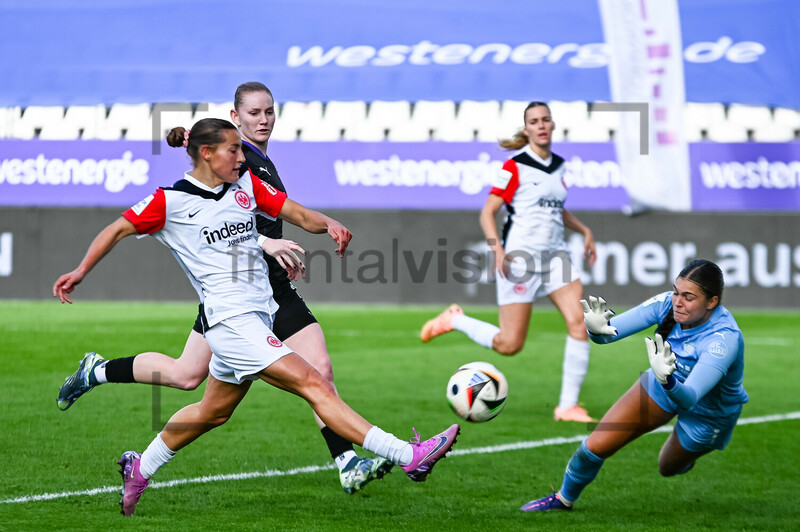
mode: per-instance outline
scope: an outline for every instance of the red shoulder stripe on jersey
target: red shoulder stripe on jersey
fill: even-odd
[[[287,198],[287,194],[278,190],[272,186],[253,175],[249,168],[248,169],[252,184],[253,192],[258,209],[271,217],[276,218],[280,212]]]
[[[505,189],[494,187],[491,189],[490,193],[501,197],[507,204],[510,204],[519,185],[519,174],[516,162],[510,159],[503,164],[503,169],[511,173],[512,175]]]
[[[155,193],[141,201],[126,211],[122,213],[122,216],[132,223],[135,227],[138,234],[151,234],[163,228],[166,220],[166,204],[165,195],[163,189],[159,188]]]

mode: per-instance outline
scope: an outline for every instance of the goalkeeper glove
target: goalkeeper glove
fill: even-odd
[[[645,338],[646,346],[651,367],[657,380],[663,385],[667,384],[668,378],[676,369],[676,356],[672,353],[670,344],[662,339],[661,334],[655,334],[655,342],[648,337]]]
[[[608,335],[615,336],[619,333],[616,328],[610,325],[609,319],[615,315],[613,310],[605,308],[607,304],[605,298],[599,297],[589,296],[589,302],[585,299],[581,299],[581,303],[584,313],[584,319],[587,329],[591,334],[598,335]]]

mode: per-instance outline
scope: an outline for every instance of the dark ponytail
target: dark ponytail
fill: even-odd
[[[229,121],[216,118],[207,118],[196,122],[190,131],[182,127],[175,127],[168,134],[166,139],[169,146],[174,147],[183,147],[185,146],[189,155],[196,164],[198,160],[200,147],[204,145],[214,146],[223,142],[225,138],[223,132],[225,130],[232,130],[236,131],[236,127]]]
[[[698,259],[689,263],[680,273],[678,277],[692,282],[698,285],[707,299],[718,297],[718,304],[721,303],[722,296],[724,288],[724,277],[720,268],[714,263],[708,260],[702,259]],[[676,324],[673,313],[671,310],[665,319],[657,328],[656,333],[661,335],[665,340]]]

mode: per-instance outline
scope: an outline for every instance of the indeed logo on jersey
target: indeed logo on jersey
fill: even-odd
[[[205,227],[201,229],[201,233],[208,244],[213,244],[218,241],[227,240],[236,237],[240,237],[228,242],[229,246],[240,243],[252,238],[253,222],[253,218],[245,222],[240,222],[235,224],[226,222],[220,228],[212,229]]]
[[[563,200],[553,199],[540,198],[537,204],[539,207],[559,209],[563,208],[564,202]]]

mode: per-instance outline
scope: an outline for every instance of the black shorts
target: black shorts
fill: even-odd
[[[309,325],[318,322],[303,300],[292,285],[288,284],[274,293],[275,299],[279,306],[273,325],[273,331],[280,341],[284,341]],[[192,329],[202,335],[204,330],[203,321],[204,316],[202,303],[200,304],[198,315]]]

